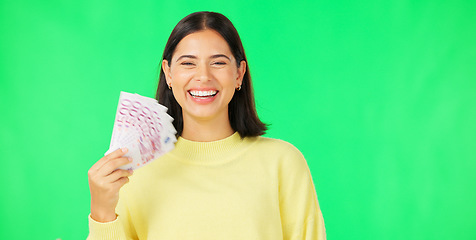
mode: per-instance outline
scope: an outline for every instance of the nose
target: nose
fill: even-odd
[[[201,82],[205,82],[209,81],[211,77],[210,74],[210,70],[206,64],[201,64],[197,67],[197,71],[195,75],[195,80]]]

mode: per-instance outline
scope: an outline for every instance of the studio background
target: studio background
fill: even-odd
[[[102,0],[66,1],[0,0],[0,156],[1,162],[0,239],[85,239],[88,233],[89,195],[87,171],[108,148],[120,90],[153,97],[157,86],[157,71],[166,41],[176,23],[191,12],[205,10],[220,12],[229,17],[242,37],[254,85],[258,112],[263,121],[272,124],[266,136],[289,141],[301,150],[308,162],[315,184],[329,239],[476,239],[476,14],[475,2],[469,0],[313,1],[175,1],[122,1]]]

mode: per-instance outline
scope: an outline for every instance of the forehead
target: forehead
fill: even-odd
[[[180,41],[175,50],[172,58],[178,57],[185,54],[190,55],[194,55],[198,57],[205,57],[214,55],[219,54],[223,54],[231,58],[233,57],[230,49],[225,39],[216,31],[207,29],[189,34]]]

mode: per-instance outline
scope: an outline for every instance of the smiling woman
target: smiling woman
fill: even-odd
[[[182,19],[173,30],[164,51],[157,95],[159,102],[168,107],[178,133],[178,140],[173,150],[133,173],[116,168],[129,162],[123,156],[127,149],[118,150],[102,158],[90,169],[89,178],[91,193],[91,213],[89,219],[90,234],[89,239],[295,239],[326,239],[323,219],[309,168],[302,154],[292,145],[285,141],[261,137],[267,127],[259,119],[256,113],[249,69],[243,47],[237,31],[225,16],[211,12],[196,12]]]
[[[222,139],[233,134],[234,131],[230,124],[228,113],[228,105],[235,93],[236,89],[241,88],[243,76],[246,70],[246,62],[243,60],[238,63],[235,59],[227,43],[220,34],[213,30],[206,29],[201,31],[195,32],[183,38],[177,46],[170,62],[166,59],[163,60],[162,67],[167,80],[167,84],[172,90],[177,103],[181,106],[183,120],[185,124],[183,128],[182,137],[192,140],[212,141]],[[221,131],[216,131],[216,129],[224,129]],[[197,124],[202,127],[196,128]]]
[[[232,90],[232,97],[228,104],[229,122],[233,130],[239,133],[243,137],[263,135],[267,127],[259,119],[256,112],[251,82],[251,77],[244,49],[238,33],[231,22],[224,16],[217,13],[203,12],[190,15],[181,20],[173,30],[164,49],[162,66],[157,93],[158,101],[169,108],[169,114],[175,119],[174,125],[180,136],[184,130],[181,104],[177,102],[181,96],[176,95],[172,73],[185,74],[186,69],[188,74],[194,74],[197,80],[197,74],[202,74],[201,78],[211,79],[214,74],[227,74],[226,80],[235,78],[237,91]],[[178,60],[184,68],[178,68]],[[165,71],[170,71],[166,77]],[[211,80],[223,79],[219,77]],[[171,86],[174,91],[169,91]],[[174,73],[174,65],[176,70]]]

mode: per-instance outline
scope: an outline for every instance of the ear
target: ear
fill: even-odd
[[[237,70],[238,72],[238,76],[236,80],[236,88],[237,88],[242,85],[243,78],[246,72],[246,63],[244,60],[240,62],[240,65]]]
[[[167,60],[165,58],[162,62],[162,69],[165,75],[166,79],[166,82],[168,86],[171,82],[171,76],[170,67]]]

